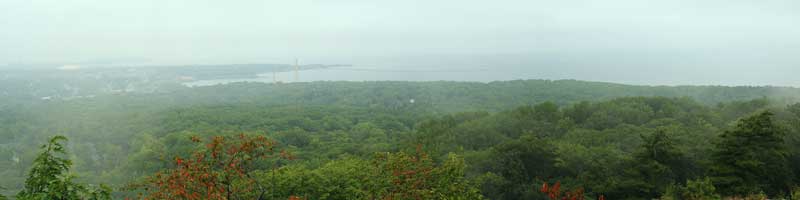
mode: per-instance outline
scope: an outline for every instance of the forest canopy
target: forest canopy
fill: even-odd
[[[790,96],[768,96],[775,88],[747,87],[650,87],[574,81],[543,81],[532,80],[487,83],[430,82],[304,83],[282,85],[237,84],[181,89],[168,94],[110,95],[80,101],[18,102],[0,107],[0,177],[1,194],[23,200],[44,190],[27,183],[45,177],[83,189],[74,191],[82,200],[108,193],[109,198],[250,199],[519,199],[546,199],[556,196],[580,199],[714,199],[723,197],[764,195],[773,198],[797,196],[800,170],[800,107]],[[181,188],[204,186],[193,190],[179,191],[157,184],[163,182],[178,181]],[[36,148],[41,144],[55,145],[52,150]],[[57,166],[43,176],[40,169]],[[211,148],[215,142],[221,149]]]

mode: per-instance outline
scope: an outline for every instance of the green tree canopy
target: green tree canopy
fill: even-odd
[[[49,140],[48,144],[42,146],[43,152],[38,155],[34,161],[33,166],[29,173],[29,175],[25,182],[24,189],[17,194],[17,199],[32,200],[63,200],[86,199],[110,199],[110,189],[103,186],[99,189],[94,189],[78,183],[73,182],[75,176],[67,174],[72,164],[71,160],[61,157],[67,153],[60,141],[67,141],[67,138],[63,136],[54,136]]]
[[[787,158],[789,154],[783,140],[784,129],[773,122],[773,112],[765,111],[739,121],[735,129],[722,134],[720,140],[716,145],[716,150],[713,154],[714,165],[711,169],[713,174],[712,179],[723,195],[744,195],[765,192],[769,195],[774,195],[788,192],[792,174]]]

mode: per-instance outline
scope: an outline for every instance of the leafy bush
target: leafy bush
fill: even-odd
[[[720,195],[716,194],[716,189],[710,178],[706,177],[705,178],[693,180],[687,180],[687,183],[683,193],[684,198],[688,200],[716,200],[720,199]]]
[[[63,158],[54,154],[66,155],[63,145],[59,142],[68,140],[63,136],[53,136],[47,144],[41,147],[44,151],[37,156],[30,171],[23,190],[17,194],[17,198],[23,200],[61,200],[84,199],[96,200],[105,199],[110,199],[110,188],[101,185],[100,188],[88,187],[78,183],[73,182],[75,176],[67,174],[72,164],[71,160]]]

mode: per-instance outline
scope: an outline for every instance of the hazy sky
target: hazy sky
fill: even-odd
[[[800,0],[561,0],[555,1],[521,0],[496,1],[480,0],[291,0],[282,1],[260,0],[134,0],[122,1],[100,0],[0,0],[0,66],[4,63],[94,63],[116,62],[157,64],[166,63],[287,63],[297,56],[307,62],[364,64],[389,63],[416,65],[444,65],[509,66],[543,70],[559,76],[535,78],[619,79],[630,82],[653,80],[655,84],[768,84],[800,86]]]

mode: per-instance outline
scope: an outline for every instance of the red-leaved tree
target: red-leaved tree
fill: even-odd
[[[139,199],[184,199],[188,200],[201,199],[216,199],[220,200],[233,199],[245,199],[242,195],[249,195],[247,199],[263,199],[270,188],[253,177],[251,173],[256,170],[265,168],[264,161],[279,159],[293,159],[291,155],[284,151],[275,150],[276,142],[263,136],[250,136],[242,134],[234,137],[215,136],[207,142],[204,149],[194,152],[190,158],[174,157],[175,167],[152,175],[145,183],[135,186],[145,189],[145,193],[139,195]],[[203,143],[201,139],[197,137],[191,137],[192,142]],[[251,194],[256,194],[255,198]]]
[[[432,179],[434,167],[433,162],[423,150],[421,146],[417,146],[416,154],[410,154],[400,153],[392,155],[387,153],[386,156],[378,156],[374,162],[378,165],[378,169],[391,175],[387,177],[391,184],[390,186],[386,187],[387,191],[379,199],[391,200],[392,199],[428,199],[432,198],[429,190],[432,186]]]
[[[584,188],[578,188],[571,190],[561,191],[561,184],[558,180],[554,185],[550,185],[546,182],[543,183],[541,188],[539,191],[544,194],[551,200],[585,200],[584,193]],[[605,198],[601,195],[599,199],[603,199]]]

